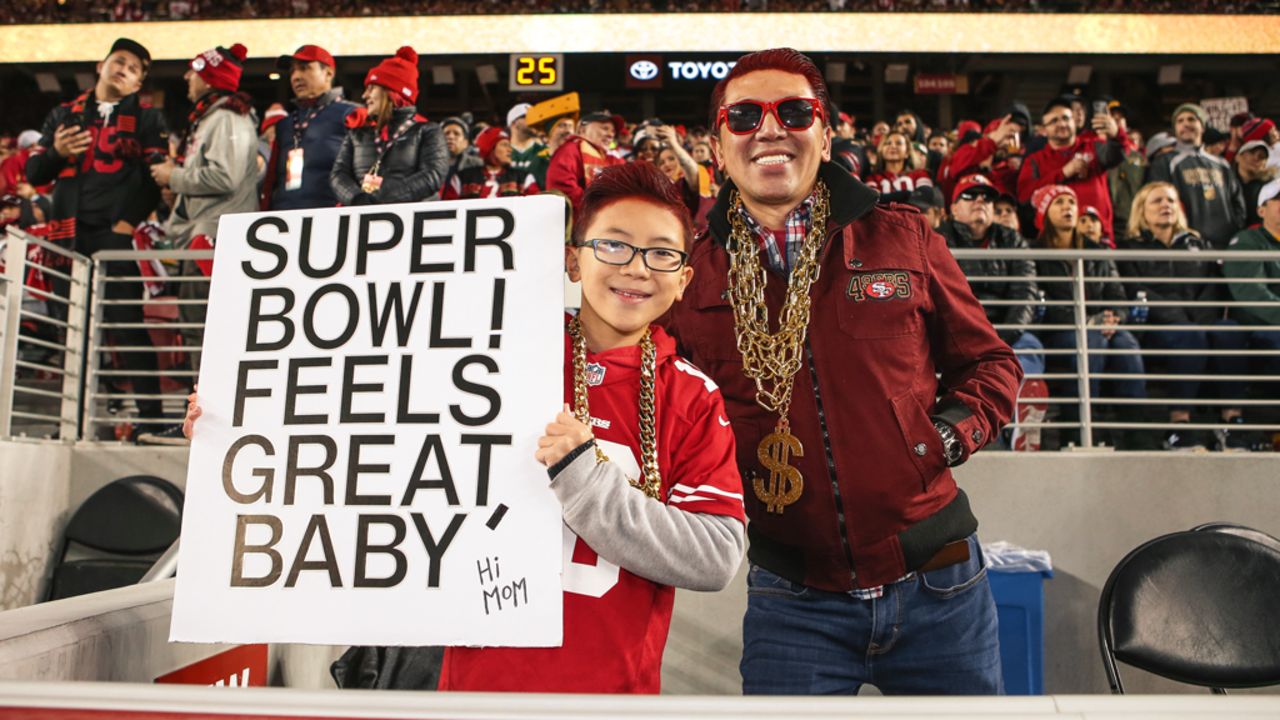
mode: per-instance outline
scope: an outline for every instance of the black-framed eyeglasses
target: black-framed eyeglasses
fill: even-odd
[[[675,272],[684,266],[689,255],[685,252],[665,247],[640,248],[622,241],[610,239],[592,239],[587,241],[575,243],[575,247],[592,247],[595,258],[603,263],[618,266],[625,266],[631,263],[636,253],[640,253],[644,264],[648,269],[657,272]]]

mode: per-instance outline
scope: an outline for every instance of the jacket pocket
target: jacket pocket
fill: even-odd
[[[833,293],[830,301],[835,303],[834,309],[841,331],[852,338],[861,339],[892,338],[913,335],[921,331],[922,323],[921,309],[925,290],[924,274],[913,269],[885,268],[848,272],[844,278],[844,292]]]
[[[687,298],[683,301],[691,304],[703,319],[715,318],[716,322],[698,322],[700,332],[693,338],[682,338],[696,353],[703,363],[719,365],[725,364],[741,366],[742,358],[737,346],[737,337],[732,307],[724,295],[702,287],[696,296]]]
[[[891,399],[894,415],[902,437],[904,450],[910,459],[920,478],[922,491],[927,489],[946,467],[941,445],[941,440],[927,411],[920,405],[913,392],[908,392]]]

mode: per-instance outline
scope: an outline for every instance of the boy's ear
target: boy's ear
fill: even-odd
[[[685,289],[687,288],[694,274],[694,270],[690,265],[685,265],[680,271],[680,284],[675,295],[675,301],[678,302],[682,300]]]
[[[581,271],[577,255],[576,248],[571,245],[565,245],[565,268],[569,278],[573,282],[581,282]]]

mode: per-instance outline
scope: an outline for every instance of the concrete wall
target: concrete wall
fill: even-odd
[[[1096,642],[1096,606],[1100,589],[1113,566],[1130,550],[1151,537],[1216,520],[1229,520],[1280,536],[1280,462],[1271,454],[1068,453],[1042,454],[981,453],[956,473],[982,523],[980,534],[984,541],[1004,540],[1052,553],[1056,576],[1046,584],[1046,692],[1058,694],[1107,692]],[[185,450],[104,446],[75,447],[0,443],[0,467],[5,470],[0,486],[0,585],[7,608],[26,604],[36,596],[33,577],[41,576],[67,513],[98,487],[115,478],[145,472],[185,485]],[[740,622],[745,605],[744,572],[720,593],[678,593],[664,670],[664,688],[670,693],[731,694],[739,691]],[[290,686],[327,686],[327,665],[337,649],[303,650]],[[1122,668],[1126,684],[1135,692],[1187,692],[1188,688]]]
[[[42,597],[52,561],[58,551],[58,532],[69,516],[69,481],[72,446],[54,443],[0,442],[0,610],[26,606],[38,601]]]

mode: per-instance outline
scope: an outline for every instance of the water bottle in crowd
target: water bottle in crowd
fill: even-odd
[[[1038,297],[1038,301],[1034,309],[1032,324],[1038,324],[1042,322],[1045,316],[1047,307],[1046,304],[1046,294],[1044,290],[1037,290]]]
[[[1136,304],[1132,306],[1129,319],[1132,323],[1144,323],[1148,320],[1150,308],[1148,301],[1148,293],[1144,290],[1140,290],[1135,295]]]

